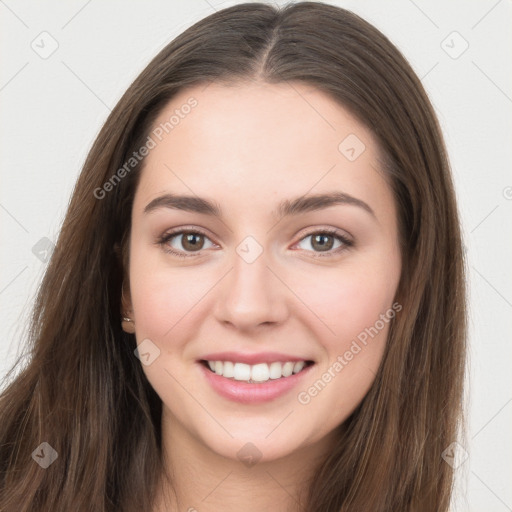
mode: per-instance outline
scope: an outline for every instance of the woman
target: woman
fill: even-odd
[[[372,26],[346,10],[319,3],[302,2],[279,9],[265,4],[241,4],[215,13],[192,26],[160,52],[127,90],[103,127],[86,160],[37,299],[32,322],[30,362],[6,388],[0,402],[1,511],[277,510],[312,511],[445,511],[449,508],[453,471],[441,454],[457,437],[462,416],[461,405],[465,350],[465,294],[461,234],[448,162],[436,117],[418,78],[396,48]]]

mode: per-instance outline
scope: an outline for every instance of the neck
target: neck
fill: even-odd
[[[175,417],[169,418],[169,411],[164,407],[162,422],[162,447],[168,478],[162,477],[155,503],[154,512],[216,512],[220,510],[227,512],[235,511],[254,512],[264,510],[268,512],[305,512],[307,493],[312,477],[321,461],[332,447],[334,440],[334,435],[328,436],[319,442],[299,448],[289,455],[273,460],[263,460],[253,463],[223,456],[213,451],[181,425]]]

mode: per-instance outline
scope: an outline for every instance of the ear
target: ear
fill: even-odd
[[[130,317],[130,315],[133,311],[131,300],[131,296],[128,284],[124,280],[121,289],[121,307],[122,309],[121,314],[126,317]]]
[[[133,316],[133,311],[129,289],[123,281],[121,292],[121,324],[124,331],[131,334],[135,333],[135,324]]]

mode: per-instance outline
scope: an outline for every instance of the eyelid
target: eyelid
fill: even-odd
[[[299,234],[298,242],[302,240],[306,237],[314,234],[325,233],[343,238],[353,243],[353,237],[348,231],[337,228],[327,226],[314,226],[303,229]]]
[[[312,257],[335,257],[346,250],[351,248],[354,244],[354,238],[347,232],[338,228],[328,227],[314,227],[312,228],[307,228],[308,231],[301,233],[298,241],[294,243],[292,247],[296,246],[305,239],[316,234],[326,234],[338,239],[342,245],[338,248],[325,251],[314,251],[299,249],[300,251],[304,251],[312,255]]]
[[[181,226],[176,228],[168,230],[158,237],[156,241],[156,245],[160,245],[165,252],[181,257],[193,257],[202,254],[205,249],[201,249],[195,252],[179,251],[167,245],[170,240],[176,236],[187,234],[198,234],[202,235],[206,238],[213,244],[218,246],[219,245],[210,238],[212,238],[204,229],[193,226]]]
[[[186,233],[198,233],[203,235],[209,238],[212,238],[207,231],[202,228],[190,225],[190,226],[185,225],[167,230],[160,237],[165,237],[173,235],[181,234]]]

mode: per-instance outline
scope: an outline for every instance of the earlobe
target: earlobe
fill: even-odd
[[[122,317],[122,321],[121,323],[123,331],[127,333],[134,334],[135,332],[135,324],[133,320],[127,317]]]

